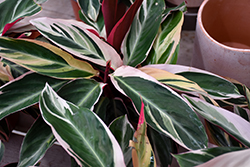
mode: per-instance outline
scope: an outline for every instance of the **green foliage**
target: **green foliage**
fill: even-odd
[[[226,161],[233,155],[240,156],[247,152],[250,145],[249,120],[249,102],[250,96],[249,89],[240,83],[233,83],[215,74],[194,68],[177,65],[169,65],[176,63],[179,48],[180,35],[186,7],[184,3],[174,8],[165,8],[164,0],[137,0],[133,1],[123,0],[119,1],[115,0],[79,0],[79,4],[82,10],[80,15],[84,22],[69,20],[46,18],[37,18],[31,21],[39,33],[50,42],[42,42],[38,39],[22,39],[10,38],[11,34],[3,33],[0,38],[0,119],[5,122],[0,125],[1,135],[6,137],[10,130],[7,117],[12,114],[24,111],[36,111],[30,114],[37,119],[28,132],[22,144],[18,166],[33,166],[37,164],[56,140],[72,158],[72,166],[113,166],[117,167],[130,166],[163,166],[170,165],[174,156],[182,167],[205,164],[214,157],[216,163],[220,160]],[[9,18],[15,14],[22,13],[21,17],[32,15],[40,10],[40,6],[28,0],[19,1],[20,8],[13,8],[13,0],[5,0],[0,7],[8,9],[0,13],[0,18],[8,16],[6,20],[0,19],[0,31],[2,32],[6,24],[15,22],[19,17]],[[180,154],[176,154],[181,147],[190,152]],[[4,147],[1,142],[0,157],[3,156]],[[116,15],[108,12],[113,7]],[[105,32],[108,26],[109,32]]]

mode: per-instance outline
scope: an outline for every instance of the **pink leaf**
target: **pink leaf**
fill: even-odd
[[[6,24],[3,30],[2,35],[4,35],[14,24],[22,19],[23,18],[20,18],[15,21],[11,23]]]
[[[129,29],[129,28],[133,21],[134,17],[136,13],[143,1],[144,0],[136,0],[130,7],[123,17],[119,20],[113,28],[109,35],[108,34],[107,42],[111,44],[118,52],[119,54],[120,50],[120,47],[123,40],[126,34]]]
[[[144,113],[144,104],[142,98],[141,100],[141,106],[140,115],[138,123],[137,130],[141,127],[145,120]]]

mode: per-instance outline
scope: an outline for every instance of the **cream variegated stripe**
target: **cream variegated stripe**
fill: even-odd
[[[114,49],[92,32],[97,32],[94,28],[82,22],[77,21],[73,20],[67,20],[47,18],[39,18],[37,19],[31,20],[31,23],[36,26],[41,33],[47,38],[60,47],[78,57],[82,59],[88,60],[92,62],[102,66],[106,66],[107,61],[111,60],[111,67],[115,69],[122,65],[123,63],[119,55]]]
[[[188,147],[187,144],[189,141],[185,141],[178,135],[181,134],[177,132],[176,127],[180,130],[185,133],[185,134],[193,144],[202,148],[206,148],[205,144],[201,143],[205,141],[197,141],[197,140],[188,130],[183,127],[182,122],[180,122],[174,118],[172,118],[170,114],[166,112],[166,108],[162,109],[160,104],[150,101],[152,100],[149,99],[153,97],[147,97],[142,94],[144,93],[141,93],[133,88],[133,85],[128,85],[121,77],[125,78],[128,77],[135,77],[142,78],[149,81],[153,82],[154,84],[158,84],[159,87],[163,87],[166,91],[167,92],[184,103],[185,103],[179,95],[166,86],[165,86],[160,83],[154,78],[134,68],[127,66],[123,66],[116,70],[111,76],[111,80],[115,87],[122,93],[127,96],[127,92],[126,92],[121,88],[119,84],[123,85],[127,89],[137,96],[138,97],[130,97],[132,100],[137,98],[140,97],[142,98],[144,103],[150,106],[150,108],[154,110],[154,112],[152,111],[145,111],[148,116],[151,120],[146,119],[148,123],[153,126],[153,123],[157,129],[169,136],[174,140],[185,148],[190,149],[190,144]],[[162,122],[160,126],[159,121],[155,116],[156,113],[160,115],[160,119]],[[145,90],[146,92],[151,91],[155,93],[155,91],[153,90]],[[187,103],[186,105],[191,112],[194,112],[188,107]],[[197,126],[196,128],[200,130]],[[205,133],[203,132],[201,131],[201,133]],[[157,87],[156,90],[158,90]]]
[[[97,164],[95,163],[97,162],[99,166],[105,167],[111,165],[106,163],[113,163],[117,166],[125,167],[125,165],[121,148],[108,128],[105,124],[97,115],[86,108],[77,107],[72,103],[66,101],[59,97],[47,83],[46,86],[41,94],[40,101],[40,107],[42,115],[46,122],[50,125],[55,136],[58,141],[67,152],[77,161],[80,166],[86,166],[84,165],[93,166],[91,163]],[[78,117],[86,117],[83,119],[89,118],[96,123],[94,124],[100,128],[94,130],[96,134],[92,134],[86,133],[87,129],[81,127],[86,127],[91,128],[86,125],[89,125],[87,121],[79,122]],[[81,141],[77,147],[73,139],[70,143],[70,140],[71,137],[65,134],[65,130],[68,130],[68,132],[73,134]],[[108,147],[105,153],[106,154],[112,155],[112,162],[104,160],[108,157],[102,155],[104,147]],[[92,139],[96,137],[91,135],[96,135],[99,137],[95,139],[98,141],[100,137],[105,138],[101,145],[94,145],[97,143]],[[80,152],[84,152],[85,148],[90,153],[92,157],[91,159],[87,158],[86,159],[84,155],[80,155]],[[63,127],[67,127],[61,129],[57,124],[64,123]],[[56,125],[54,123],[55,119],[57,123]],[[52,106],[51,101],[54,101]],[[96,162],[90,162],[95,160]],[[106,143],[105,146],[103,144]]]

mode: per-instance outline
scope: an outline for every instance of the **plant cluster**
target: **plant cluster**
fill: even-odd
[[[249,163],[249,148],[250,144],[249,102],[250,96],[248,88],[239,82],[216,75],[206,71],[186,66],[176,65],[182,24],[184,19],[183,14],[186,10],[185,3],[173,8],[166,7],[164,0],[77,0],[80,7],[79,15],[82,21],[47,18],[37,18],[29,21],[35,28],[20,31],[12,26],[24,17],[33,15],[42,10],[41,6],[32,0],[5,0],[0,5],[0,85],[0,110],[1,140],[6,142],[13,128],[9,126],[13,116],[21,112],[29,114],[34,118],[34,122],[27,133],[23,141],[17,166],[39,166],[39,162],[51,146],[57,141],[73,159],[72,166],[86,166],[103,167],[114,166],[118,167],[129,166],[170,166],[174,156],[177,160],[180,166],[187,167],[191,166],[210,167],[212,163],[216,166],[233,166],[230,161],[240,164]],[[5,144],[1,142],[0,158],[2,158]],[[179,148],[184,148],[187,152],[179,153]]]

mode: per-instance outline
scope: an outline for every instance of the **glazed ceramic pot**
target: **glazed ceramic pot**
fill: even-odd
[[[243,0],[239,1],[231,0],[205,0],[202,4],[199,9],[197,20],[196,29],[196,35],[194,47],[194,53],[192,61],[192,66],[207,70],[214,73],[218,74],[222,76],[229,77],[237,80],[245,84],[250,88],[250,21],[249,17],[250,13],[250,5],[249,0]]]
[[[203,0],[186,0],[187,7],[199,7],[201,4]],[[168,2],[174,4],[174,5],[178,5],[182,3],[184,1],[182,0],[167,0]]]

